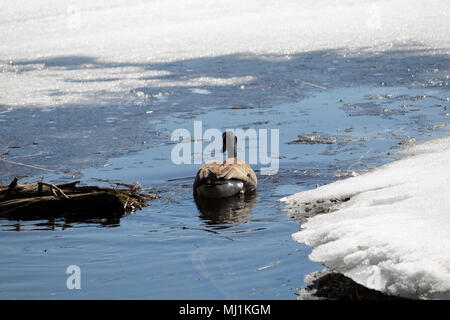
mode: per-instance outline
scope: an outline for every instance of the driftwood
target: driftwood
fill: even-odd
[[[16,177],[8,186],[0,186],[0,219],[23,220],[58,218],[74,218],[77,220],[106,217],[116,217],[131,213],[147,205],[147,200],[157,197],[153,195],[140,193],[138,188],[131,187],[126,189],[111,188],[99,186],[76,186],[80,181],[57,185],[41,181],[35,184],[27,183],[19,184]]]

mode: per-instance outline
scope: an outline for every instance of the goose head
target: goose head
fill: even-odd
[[[227,157],[229,158],[233,157],[236,158],[237,156],[237,138],[234,133],[230,131],[227,131],[222,134],[223,143],[222,150],[223,153],[227,152]]]

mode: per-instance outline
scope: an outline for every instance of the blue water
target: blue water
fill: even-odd
[[[40,174],[21,180],[35,182],[45,175],[45,180],[57,183],[80,180],[85,184],[110,184],[100,181],[105,179],[130,183],[138,181],[147,192],[158,192],[160,198],[150,201],[149,206],[117,221],[68,222],[63,220],[49,221],[0,221],[0,298],[17,299],[230,299],[295,299],[299,289],[304,286],[304,276],[323,267],[308,260],[309,248],[293,241],[290,235],[300,229],[299,223],[285,213],[278,198],[354,175],[398,158],[395,152],[405,144],[448,135],[448,92],[443,89],[362,86],[323,90],[297,102],[244,109],[212,108],[203,107],[185,112],[180,111],[153,123],[152,130],[158,131],[163,138],[149,149],[110,159],[101,166],[85,169],[75,176],[70,173]],[[201,213],[193,200],[191,183],[200,164],[174,165],[170,156],[174,144],[170,139],[171,132],[178,127],[193,131],[194,121],[202,121],[203,129],[214,128],[221,130],[229,128],[280,129],[280,167],[277,174],[269,176],[258,175],[258,196],[246,209],[215,220]],[[68,290],[66,285],[68,265],[78,265],[81,270],[81,290]],[[337,139],[334,144],[287,144],[297,139],[299,134]],[[263,166],[256,164],[253,169],[258,170]]]

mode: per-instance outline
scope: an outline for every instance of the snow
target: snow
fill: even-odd
[[[287,203],[287,211],[300,215],[305,207],[310,207],[314,204],[319,208],[322,204],[331,203],[331,209],[328,213],[315,215],[307,219],[299,232],[293,234],[293,238],[312,247],[310,259],[314,261],[320,261],[330,268],[340,272],[367,287],[385,292],[389,294],[413,298],[450,298],[450,163],[450,138],[443,138],[419,144],[403,151],[405,157],[391,163],[372,170],[364,174],[280,199]]]
[[[0,15],[0,33],[3,40],[0,47],[3,57],[27,58],[31,56],[48,56],[58,54],[78,54],[128,58],[182,57],[252,51],[277,52],[307,49],[374,46],[374,42],[390,42],[423,41],[436,48],[448,43],[448,28],[444,22],[450,11],[445,0],[431,1],[367,1],[307,0],[303,1],[281,0],[277,1],[261,0],[240,1],[236,0],[205,1],[201,0],[184,1],[180,0],[156,1],[133,0],[97,1],[80,0],[62,1],[45,0],[37,2],[23,0],[13,1],[0,1],[2,8]]]
[[[274,54],[285,55],[323,49],[388,50],[397,45],[411,46],[418,45],[438,50],[448,48],[450,41],[448,24],[449,6],[446,0],[425,1],[389,0],[370,1],[296,0],[251,0],[243,2],[236,0],[220,0],[216,1],[186,0],[147,1],[141,0],[107,0],[91,1],[85,0],[55,1],[51,0],[33,1],[22,0],[14,1],[0,0],[0,93],[0,104],[10,106],[55,106],[79,104],[107,105],[115,101],[139,103],[139,97],[130,96],[130,90],[137,87],[166,88],[169,77],[164,77],[166,72],[149,63],[236,54]],[[200,83],[216,86],[232,83],[238,85],[246,84],[251,78],[186,79],[180,85],[189,88]]]

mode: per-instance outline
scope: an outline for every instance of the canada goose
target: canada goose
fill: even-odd
[[[235,195],[248,193],[256,190],[257,182],[257,178],[254,172],[246,162],[237,158],[237,138],[232,132],[228,131],[222,134],[223,143],[222,152],[227,151],[227,159],[223,162],[215,160],[202,166],[197,173],[193,186],[195,195],[208,198],[223,198],[230,197]]]

